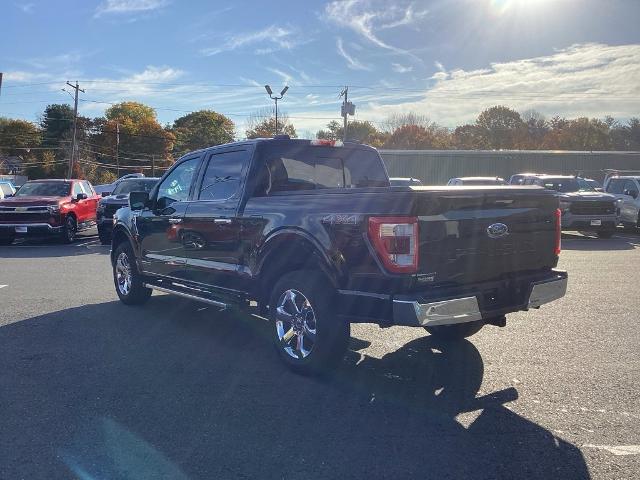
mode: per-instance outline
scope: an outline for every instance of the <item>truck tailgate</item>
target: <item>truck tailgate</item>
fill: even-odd
[[[508,274],[554,267],[558,261],[555,253],[556,231],[555,213],[559,202],[555,196],[541,189],[509,187],[459,187],[452,189],[412,188],[415,192],[413,211],[419,222],[419,249],[418,272],[424,281],[434,284],[442,283],[459,285],[501,278]]]

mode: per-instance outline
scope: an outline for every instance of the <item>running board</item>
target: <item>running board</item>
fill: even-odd
[[[174,294],[181,297],[213,305],[218,307],[225,311],[229,306],[228,304],[207,298],[198,296],[188,293],[182,292],[178,290],[175,290],[153,284],[147,283],[143,283],[144,287],[160,291],[165,293]]]

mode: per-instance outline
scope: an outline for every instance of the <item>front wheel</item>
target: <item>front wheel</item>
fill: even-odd
[[[484,324],[484,321],[475,321],[473,322],[468,322],[451,325],[434,326],[430,327],[425,327],[428,333],[438,339],[446,341],[454,341],[463,339],[472,336],[481,330]]]
[[[107,245],[111,243],[111,236],[108,232],[98,228],[98,232],[99,240],[102,245]]]
[[[62,242],[68,244],[72,243],[75,239],[77,231],[77,224],[75,219],[72,215],[68,215],[65,220],[64,225],[60,234],[60,238]]]
[[[116,292],[123,303],[129,305],[135,305],[145,303],[152,294],[152,290],[143,286],[142,278],[136,267],[135,260],[131,247],[126,243],[122,243],[117,248],[115,254],[115,261],[113,265],[113,275]]]
[[[313,271],[296,271],[284,275],[276,284],[270,297],[269,306],[269,315],[274,327],[273,339],[275,347],[281,359],[295,372],[305,374],[315,374],[324,373],[335,367],[343,357],[348,346],[350,335],[350,326],[348,322],[336,318],[333,307],[331,290],[325,277]]]

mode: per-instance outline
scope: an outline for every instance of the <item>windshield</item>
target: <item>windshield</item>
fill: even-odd
[[[543,181],[544,188],[564,193],[583,191],[595,191],[584,179],[578,178],[544,178]]]
[[[70,195],[71,182],[34,182],[30,183],[24,184],[16,194],[16,197],[25,196],[42,196],[61,197]]]
[[[134,191],[141,191],[150,192],[157,183],[157,179],[133,179],[119,182],[113,191],[112,195],[128,194]]]

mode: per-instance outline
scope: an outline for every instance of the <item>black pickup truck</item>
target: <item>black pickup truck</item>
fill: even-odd
[[[535,308],[565,295],[568,274],[556,269],[560,247],[560,214],[555,193],[534,187],[457,187],[391,186],[384,164],[376,150],[365,145],[273,137],[217,146],[184,155],[163,177],[151,192],[131,192],[128,206],[115,213],[111,257],[116,293],[125,304],[139,304],[149,299],[153,289],[212,304],[221,308],[247,306],[252,300],[273,323],[273,340],[282,359],[297,372],[324,371],[342,358],[349,342],[350,324],[358,322],[423,327],[431,334],[448,340],[470,336],[487,324],[504,326],[506,313]]]

